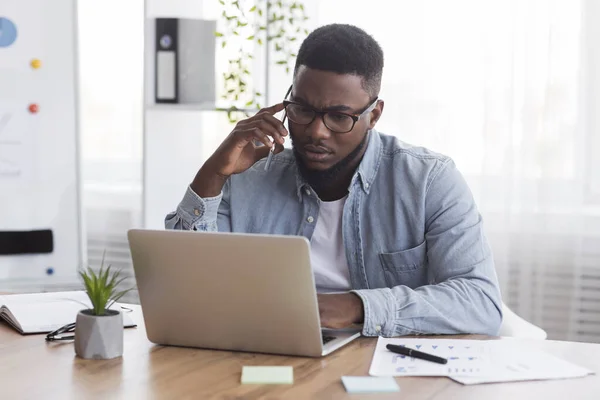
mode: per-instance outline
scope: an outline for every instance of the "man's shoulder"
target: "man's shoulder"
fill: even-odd
[[[382,157],[396,161],[409,161],[413,159],[427,161],[434,163],[446,163],[452,160],[450,157],[441,153],[439,153],[428,148],[411,144],[403,141],[394,136],[388,135],[377,131],[381,141]]]
[[[395,180],[418,182],[426,182],[428,186],[435,177],[449,165],[453,165],[453,160],[448,156],[437,152],[422,146],[417,146],[403,141],[395,137],[378,132],[381,144],[381,164],[380,168],[387,171],[394,176]]]

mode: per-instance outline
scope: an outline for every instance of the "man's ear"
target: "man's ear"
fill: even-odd
[[[379,99],[374,109],[370,112],[369,129],[373,129],[381,116],[383,112],[384,106],[384,101]]]

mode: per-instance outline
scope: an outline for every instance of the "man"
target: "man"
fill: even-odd
[[[501,300],[491,252],[483,232],[482,221],[466,183],[449,158],[418,147],[412,147],[373,129],[383,112],[384,102],[378,98],[383,68],[383,53],[376,40],[355,26],[334,24],[318,28],[305,39],[298,53],[289,100],[262,110],[252,117],[240,122],[198,172],[177,209],[166,217],[166,228],[211,231],[302,235],[309,239],[322,325],[333,329],[363,323],[363,335],[395,336],[413,334],[497,333],[501,322]],[[273,115],[285,109],[289,129]],[[265,158],[272,146],[275,154],[267,169]],[[289,137],[294,150],[284,150],[283,144]]]

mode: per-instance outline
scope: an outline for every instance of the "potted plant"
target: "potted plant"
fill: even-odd
[[[119,278],[121,271],[112,271],[110,265],[104,269],[104,256],[99,272],[97,273],[90,267],[79,272],[84,284],[86,292],[91,302],[92,308],[82,310],[77,314],[75,329],[75,351],[77,356],[86,359],[110,359],[122,356],[123,352],[123,317],[120,311],[110,307],[131,289],[118,291],[118,286],[126,278]]]

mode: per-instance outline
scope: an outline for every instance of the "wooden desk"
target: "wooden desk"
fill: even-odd
[[[125,329],[124,357],[114,360],[83,360],[75,357],[72,342],[54,344],[44,342],[44,335],[22,336],[4,323],[0,321],[0,399],[81,399],[100,398],[107,399],[192,398],[203,399],[208,398],[251,399],[260,398],[321,399],[362,398],[346,393],[339,377],[345,375],[367,375],[376,340],[371,338],[362,338],[322,359],[317,359],[156,346],[147,341],[139,307],[134,305],[135,311],[133,317],[139,326],[133,329]],[[485,399],[600,399],[600,375],[594,375],[579,379],[464,386],[446,378],[397,378],[402,393],[364,396],[373,399]],[[596,371],[600,371],[600,344],[545,341],[527,341],[532,345]],[[295,384],[278,386],[240,384],[241,367],[245,365],[290,365],[294,367]],[[483,338],[474,336],[462,336],[466,338]]]

